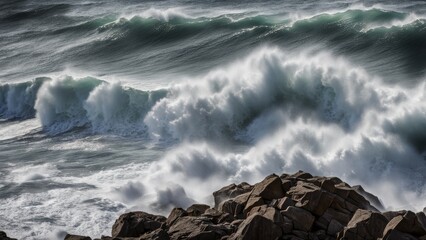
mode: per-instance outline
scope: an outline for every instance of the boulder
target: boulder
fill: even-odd
[[[253,207],[260,206],[265,204],[262,198],[260,197],[253,196],[251,197],[250,197],[243,211],[244,215],[246,216],[249,211],[250,213],[250,211]]]
[[[198,217],[186,216],[177,219],[169,228],[168,233],[171,239],[219,239],[223,236],[230,233],[232,227],[227,227],[224,225],[217,225],[212,222],[209,218],[203,217]],[[210,237],[214,236],[214,238]]]
[[[376,196],[364,190],[362,186],[358,185],[356,185],[352,187],[355,191],[361,195],[367,200],[368,200],[371,205],[377,209],[381,211],[382,211],[386,208],[383,205],[383,204],[380,199]]]
[[[254,187],[247,183],[244,182],[237,185],[235,184],[231,184],[220,189],[221,190],[216,191],[213,193],[215,205],[215,208],[217,208],[221,202],[230,198],[233,198],[244,193],[250,192],[252,189]]]
[[[264,179],[262,182],[255,184],[253,189],[252,191],[252,195],[261,197],[262,198],[266,200],[278,199],[283,197],[286,195],[285,194],[282,188],[282,184],[281,180],[277,175],[273,174]]]
[[[194,204],[189,207],[188,207],[186,211],[189,216],[199,216],[205,212],[206,210],[210,208],[210,206],[203,204]]]
[[[184,209],[180,208],[174,208],[170,213],[166,221],[166,224],[169,226],[173,224],[178,218],[185,216],[189,215],[188,214]]]
[[[265,205],[261,205],[263,206],[258,206],[251,209],[251,211],[246,215],[248,216],[256,214],[258,214],[270,220],[280,226],[283,221],[281,213],[276,209],[272,207],[268,207]]]
[[[65,240],[91,240],[91,238],[86,236],[75,235],[67,234],[64,239]]]
[[[241,223],[236,233],[233,234],[228,240],[274,240],[278,239],[282,236],[282,232],[279,226],[275,225],[272,221],[258,214],[255,214],[250,216]]]
[[[153,231],[148,233],[143,234],[139,239],[140,240],[170,240],[170,238],[167,232],[163,229],[157,229]]]
[[[271,206],[281,210],[285,210],[287,207],[291,206],[295,206],[295,202],[290,198],[288,197],[284,197],[279,199],[275,199],[271,202]]]
[[[311,228],[315,220],[315,218],[311,213],[306,210],[299,208],[291,206],[285,210],[281,211],[282,216],[291,219],[293,223],[294,229],[308,232]]]
[[[292,187],[288,192],[292,197],[292,199],[296,202],[295,206],[303,208],[309,211],[318,216],[323,215],[325,211],[329,208],[332,203],[334,199],[333,195],[325,191],[321,190],[321,188],[312,183],[305,182],[299,181],[296,186]]]
[[[379,213],[366,210],[359,209],[357,210],[348,224],[344,229],[344,231],[339,234],[338,239],[350,239],[349,235],[350,236],[355,235],[360,238],[368,240],[369,239],[374,240],[378,238],[382,237],[383,231],[387,225],[388,221],[383,215]]]
[[[413,235],[415,237],[420,237],[426,235],[426,231],[423,227],[421,222],[419,222],[419,221],[416,214],[410,211],[407,211],[404,215],[400,215],[395,217],[391,220],[389,222],[386,226],[383,234],[384,238],[388,237],[391,233],[392,231],[396,230],[402,233],[405,233]]]
[[[147,232],[153,231],[161,227],[162,223],[166,223],[166,217],[154,215],[143,212],[130,212],[121,215],[115,222],[112,228],[112,237],[138,237],[142,235]]]

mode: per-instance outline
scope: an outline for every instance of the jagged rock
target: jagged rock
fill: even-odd
[[[274,240],[279,238],[283,235],[281,229],[270,220],[258,214],[255,214],[250,216],[241,223],[236,233],[231,236],[228,240]]]
[[[246,214],[254,207],[264,205],[264,202],[262,198],[260,197],[253,196],[251,197],[250,197],[243,211],[244,215],[248,215]]]
[[[140,240],[170,240],[170,238],[166,231],[162,229],[157,229],[153,231],[148,233],[143,234],[139,239]]]
[[[180,239],[201,240],[219,239],[223,240],[254,239],[330,240],[335,239],[357,240],[374,239],[380,240],[411,239],[426,240],[426,216],[424,212],[415,214],[409,211],[386,212],[382,213],[378,212],[381,203],[379,199],[366,191],[360,186],[352,187],[336,177],[315,177],[308,173],[300,171],[292,175],[284,174],[279,177],[274,174],[267,177],[262,181],[252,186],[246,183],[234,184],[225,187],[214,193],[215,203],[214,209],[202,204],[194,204],[186,210],[179,208],[174,208],[168,217],[157,216],[142,212],[124,213],[115,223],[112,230],[112,237],[106,237],[102,236],[102,240],[176,240]],[[11,240],[4,233],[0,231],[0,240]],[[68,239],[87,239],[83,237],[68,235]]]
[[[383,215],[379,213],[366,210],[359,209],[355,213],[351,220],[345,228],[344,231],[339,234],[338,239],[352,239],[349,237],[354,235],[361,239],[369,239],[374,240],[378,238],[382,237],[383,231],[387,225],[388,221]]]
[[[171,239],[210,239],[209,237],[213,234],[208,232],[212,231],[215,237],[214,239],[219,239],[223,236],[227,234],[232,230],[223,225],[216,225],[211,222],[209,218],[201,217],[196,217],[186,216],[177,219],[169,228],[168,233]]]
[[[188,207],[186,211],[189,216],[199,216],[205,212],[206,210],[210,208],[210,206],[203,204],[194,204],[189,207]]]
[[[17,240],[15,238],[11,238],[7,236],[7,235],[4,231],[0,231],[0,240]]]
[[[184,209],[180,208],[174,208],[170,213],[166,221],[166,224],[169,226],[173,224],[178,218],[185,216],[189,215],[188,214]]]
[[[112,237],[138,237],[144,234],[144,233],[152,231],[158,229],[162,224],[162,223],[166,222],[166,217],[154,215],[143,212],[130,212],[121,215],[115,222],[112,228]]]
[[[272,206],[276,208],[281,210],[285,210],[287,207],[291,206],[295,206],[295,203],[291,198],[287,197],[283,197],[285,198],[275,199],[271,202],[271,206]]]
[[[291,206],[284,210],[280,212],[283,216],[288,218],[292,220],[294,228],[295,229],[297,230],[308,231],[310,230],[314,222],[315,218],[311,213],[306,210],[299,208]]]
[[[237,202],[233,199],[229,199],[220,203],[219,208],[218,206],[218,211],[223,213],[227,213],[233,217],[236,217],[240,215],[241,212],[242,214],[244,207],[245,206]]]
[[[64,239],[65,240],[91,240],[91,238],[86,236],[75,235],[67,234]]]
[[[213,195],[214,196],[215,208],[218,208],[221,202],[230,198],[233,198],[244,193],[250,192],[252,189],[254,187],[247,183],[244,182],[237,185],[235,184],[231,184],[227,186],[226,186],[219,190],[214,192]]]
[[[288,194],[292,195],[292,199],[296,202],[295,206],[303,208],[309,211],[318,216],[323,215],[325,211],[329,208],[333,201],[334,196],[329,193],[325,191],[321,190],[322,189],[314,184],[300,181],[298,181],[296,186],[292,187],[288,192]]]
[[[262,198],[267,200],[271,200],[281,198],[285,196],[285,194],[282,188],[282,184],[281,180],[277,175],[273,174],[264,179],[262,182],[255,184],[253,189],[252,191],[252,195],[258,196]]]
[[[369,201],[371,205],[375,207],[377,209],[381,211],[385,209],[385,208],[382,203],[378,197],[364,190],[362,186],[358,185],[356,185],[352,187],[355,191],[362,195],[365,199]]]
[[[287,177],[289,178],[302,179],[306,179],[313,178],[313,176],[309,173],[299,170],[299,171]]]
[[[404,233],[410,234],[416,237],[420,237],[424,235],[426,235],[426,229],[423,228],[422,223],[420,223],[415,213],[411,212],[412,211],[407,211],[404,215],[400,215],[395,217],[391,220],[390,220],[385,229],[383,235],[385,239],[390,236],[391,232],[396,231],[394,230]]]
[[[248,216],[256,214],[262,215],[264,217],[270,220],[280,226],[283,221],[281,213],[276,209],[272,207],[267,207],[266,205],[262,205],[262,206],[255,207],[251,209],[251,211],[246,215]]]

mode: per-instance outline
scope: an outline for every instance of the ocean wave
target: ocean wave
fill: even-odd
[[[51,80],[50,78],[37,78],[32,81],[15,84],[6,84],[0,85],[0,118],[10,120],[19,120],[33,118],[35,115],[34,105],[35,103],[37,94],[39,89],[44,82]]]
[[[144,126],[142,121],[146,113],[156,101],[166,95],[166,91],[161,90],[148,92],[123,87],[117,83],[110,84],[100,80],[92,78],[74,79],[71,77],[67,77],[46,83],[42,86],[38,93],[34,108],[37,112],[36,116],[40,121],[45,131],[51,134],[59,134],[80,127],[88,127],[96,133],[104,133],[111,132],[126,135],[143,133]]]

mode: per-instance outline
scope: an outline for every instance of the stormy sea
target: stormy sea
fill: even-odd
[[[408,209],[422,211],[426,203],[426,1],[296,1],[217,1],[63,0],[6,0],[0,2],[0,229],[19,239],[62,239],[67,231],[90,236],[106,235],[117,217],[126,211],[141,210],[162,214],[177,206],[186,207],[195,202],[212,203],[211,193],[229,183],[245,181],[253,184],[272,173],[304,171],[319,175],[336,176],[351,184],[362,184],[367,191],[374,192],[389,210]]]

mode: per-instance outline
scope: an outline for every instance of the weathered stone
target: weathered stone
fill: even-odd
[[[169,226],[173,224],[177,219],[181,217],[186,216],[188,215],[186,211],[184,209],[180,208],[174,208],[170,213],[166,221],[166,224]]]
[[[362,186],[358,185],[352,187],[355,191],[361,195],[367,200],[368,200],[371,205],[377,209],[381,211],[385,209],[382,203],[378,197],[364,190]]]
[[[327,220],[327,222],[331,222],[332,219],[334,219],[338,221],[343,225],[347,225],[347,224],[350,220],[352,216],[338,211],[334,209],[330,208],[325,211],[325,212],[322,216],[323,218]]]
[[[402,216],[397,216],[390,220],[385,229],[383,234],[384,238],[389,236],[388,235],[390,234],[391,230],[396,230],[400,232],[410,234],[416,237],[422,237],[420,236],[426,235],[426,231],[418,220],[416,214],[410,211],[408,211]]]
[[[284,197],[285,193],[283,192],[281,179],[276,175],[274,174],[265,178],[262,182],[255,184],[252,193],[252,195],[259,196],[264,199],[269,200],[276,199]]]
[[[200,232],[203,231],[206,226],[206,225],[213,224],[208,218],[198,217],[185,216],[177,219],[169,228],[168,233],[171,239],[185,239],[192,233],[196,231]]]
[[[282,188],[284,193],[285,193],[289,190],[290,190],[291,187],[293,187],[293,181],[289,180],[282,180]]]
[[[281,229],[270,220],[258,214],[255,214],[250,216],[241,223],[236,233],[235,233],[228,239],[233,240],[274,240],[280,238],[282,235]]]
[[[208,205],[202,204],[194,204],[187,208],[186,212],[187,212],[189,216],[199,216],[205,212],[206,210],[210,208]]]
[[[304,172],[300,170],[299,171],[287,177],[290,177],[288,178],[304,179],[309,179],[314,177],[309,173],[305,172]]]
[[[239,213],[242,213],[244,208],[244,205],[238,203],[233,199],[229,199],[220,203],[218,210],[219,211],[223,213],[227,213],[231,215],[233,217],[239,216]]]
[[[341,235],[339,233],[339,239],[351,239],[348,237],[354,234],[358,237],[364,239],[369,239],[374,240],[378,238],[382,237],[383,231],[387,225],[388,221],[383,215],[379,213],[366,210],[358,209],[355,213],[351,220],[345,228]]]
[[[264,202],[262,198],[260,197],[253,196],[251,197],[250,197],[243,211],[244,215],[246,216],[249,211],[254,207],[264,205]]]
[[[215,205],[215,208],[217,208],[221,202],[230,198],[233,198],[244,193],[250,192],[251,191],[253,187],[247,183],[243,182],[243,183],[237,185],[235,184],[231,184],[220,189],[221,190],[216,191],[213,193]]]
[[[388,221],[392,220],[393,218],[397,216],[403,215],[408,211],[403,210],[401,211],[391,211],[383,212],[382,215],[386,217]]]
[[[297,230],[308,231],[310,230],[314,222],[315,218],[311,213],[303,209],[291,206],[285,210],[281,211],[281,214],[285,217],[287,217],[292,220],[294,228],[295,229]]]
[[[273,200],[272,206],[281,210],[285,210],[287,207],[291,206],[295,206],[295,203],[291,198],[285,197],[284,198],[276,199]]]
[[[259,214],[277,224],[280,225],[283,221],[281,214],[278,210],[272,207],[268,207],[265,205],[261,205],[263,206],[258,206],[251,209],[247,216],[249,216],[255,214]]]
[[[91,238],[86,236],[75,235],[67,234],[64,239],[65,240],[91,240]],[[0,239],[2,239],[1,237],[0,235]]]
[[[309,211],[318,216],[320,216],[329,208],[333,201],[334,197],[333,195],[327,192],[322,190],[318,186],[314,185],[316,184],[299,181],[296,186],[291,188],[288,192],[292,197],[292,199],[296,202],[295,206],[303,208]]]
[[[157,229],[151,232],[147,233],[146,233],[139,238],[139,240],[169,240],[170,238],[166,231],[162,229]]]
[[[112,228],[112,237],[138,237],[142,235],[146,232],[149,232],[158,229],[162,224],[162,223],[166,222],[166,217],[154,215],[143,212],[130,212],[121,215],[115,222]]]

